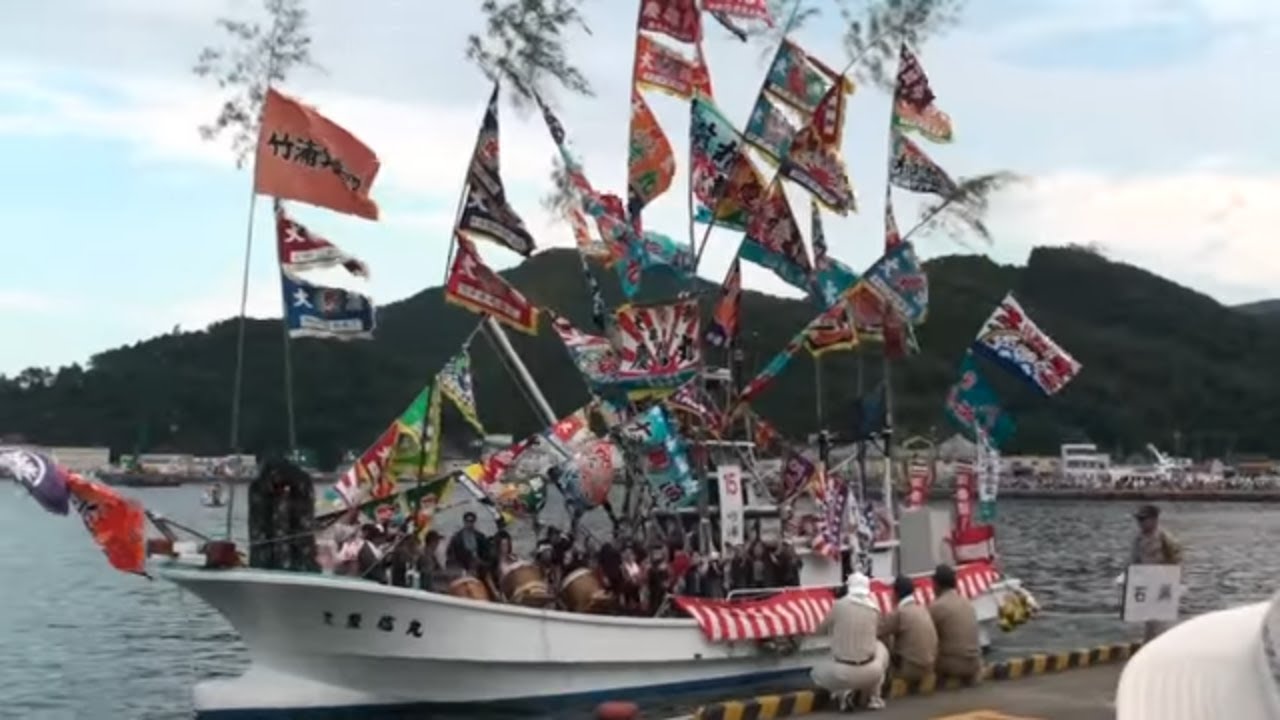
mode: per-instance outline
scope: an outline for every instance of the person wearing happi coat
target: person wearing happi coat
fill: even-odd
[[[853,710],[855,694],[867,694],[869,709],[883,709],[882,688],[889,662],[888,648],[876,638],[880,619],[880,609],[871,592],[870,580],[863,573],[855,572],[848,577],[846,595],[835,602],[819,630],[830,628],[832,658],[814,667],[811,673],[813,682],[836,697],[841,711]]]

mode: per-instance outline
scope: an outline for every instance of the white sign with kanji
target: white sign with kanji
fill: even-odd
[[[1122,619],[1126,622],[1177,621],[1181,579],[1181,568],[1177,565],[1146,565],[1136,564],[1128,567],[1125,577]]]
[[[725,546],[745,544],[745,520],[742,483],[743,479],[741,467],[736,465],[723,465],[718,468],[720,524],[721,530],[721,543]]]

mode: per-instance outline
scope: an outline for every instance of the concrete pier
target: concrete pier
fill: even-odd
[[[1013,682],[992,682],[975,687],[923,696],[905,697],[889,701],[885,709],[874,712],[841,713],[826,711],[804,715],[811,720],[832,720],[858,717],[870,720],[1113,720],[1115,716],[1114,703],[1115,689],[1124,664],[1112,664],[1026,678]]]

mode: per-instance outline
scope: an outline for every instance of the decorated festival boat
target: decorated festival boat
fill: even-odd
[[[885,255],[860,275],[828,254],[819,213],[852,211],[854,196],[839,153],[849,81],[786,38],[775,55],[750,120],[741,132],[716,109],[701,49],[700,13],[662,13],[663,0],[647,0],[638,24],[627,199],[596,190],[569,148],[563,124],[533,93],[563,163],[572,222],[598,334],[587,333],[549,309],[537,307],[484,263],[474,244],[481,238],[528,257],[535,241],[507,200],[499,167],[498,85],[490,98],[460,200],[444,298],[481,316],[476,332],[486,337],[548,429],[453,473],[440,471],[442,402],[449,401],[476,431],[484,433],[471,383],[469,339],[329,491],[317,500],[309,478],[292,466],[265,465],[249,499],[250,539],[247,559],[230,540],[183,541],[172,522],[151,516],[162,533],[142,560],[142,512],[135,504],[19,452],[7,456],[13,472],[36,494],[72,493],[116,568],[163,577],[196,595],[227,619],[247,646],[252,665],[241,677],[203,681],[195,688],[196,711],[208,715],[254,711],[492,703],[532,705],[742,683],[806,672],[829,647],[819,628],[850,568],[868,571],[881,608],[890,609],[893,577],[911,575],[922,603],[933,600],[932,569],[940,561],[956,566],[960,592],[974,601],[988,645],[991,627],[1017,624],[1035,604],[1016,580],[1003,576],[995,550],[996,450],[1009,425],[969,355],[945,408],[961,430],[981,441],[982,454],[957,477],[954,519],[928,507],[929,474],[909,471],[906,499],[898,503],[888,362],[909,355],[928,306],[928,281],[908,237],[897,230],[886,190]],[[440,593],[320,571],[324,527],[353,514],[425,536],[438,512],[461,497],[487,512],[499,527],[539,526],[539,513],[553,487],[572,516],[571,538],[586,532],[578,522],[588,511],[607,513],[616,539],[633,540],[666,515],[680,544],[726,553],[762,539],[759,519],[776,519],[775,541],[793,546],[802,561],[798,584],[731,591],[726,599],[678,595],[651,616],[622,616],[593,572],[569,571],[555,588],[528,562],[502,568],[498,592],[465,574]],[[287,336],[357,340],[374,334],[374,302],[359,292],[311,284],[300,273],[334,265],[365,275],[363,265],[291,217],[280,200],[293,200],[372,219],[378,210],[368,194],[379,165],[375,154],[333,121],[273,89],[266,93],[256,157],[255,192],[276,198],[277,238]],[[787,441],[750,406],[798,354],[853,350],[871,341],[882,346],[885,371],[877,388],[856,400],[855,460],[832,465],[825,430],[815,450]],[[950,201],[958,191],[956,182],[905,134],[946,141],[952,132],[913,53],[903,46],[892,117],[889,186]],[[810,295],[817,315],[753,378],[745,378],[738,348],[741,260],[761,265]],[[685,245],[640,226],[642,208],[671,186],[676,157],[641,91],[655,88],[690,100],[691,190],[704,234]],[[979,333],[973,348],[1052,395],[1080,368],[1038,330],[1010,295]],[[535,334],[546,315],[583,378],[593,400],[567,417],[553,411],[505,331]],[[696,266],[713,227],[743,234],[707,329],[695,299]],[[689,291],[664,303],[633,303],[643,276],[657,271],[686,282]],[[783,187],[786,180],[811,194],[812,259]],[[627,303],[609,312],[590,264],[615,268]],[[756,471],[753,452],[776,451],[784,469],[771,479]],[[763,181],[752,152],[777,165],[773,181]],[[694,61],[668,46],[660,35],[694,45]],[[868,447],[881,454],[879,481],[869,478]],[[730,369],[712,372],[711,352],[723,351]],[[764,3],[726,3],[724,13],[750,6],[763,13]],[[625,487],[620,514],[609,500]],[[326,163],[305,160],[318,147]]]

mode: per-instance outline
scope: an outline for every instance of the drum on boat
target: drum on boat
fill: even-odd
[[[544,607],[554,601],[554,597],[550,591],[540,569],[534,564],[524,561],[520,561],[510,565],[503,571],[499,584],[503,593],[510,603],[533,607]]]
[[[573,612],[599,614],[608,612],[613,608],[614,598],[604,588],[591,570],[584,568],[579,568],[565,577],[561,584],[561,597],[566,607]]]
[[[464,576],[454,580],[449,584],[448,591],[451,596],[487,602],[492,600],[487,586],[476,577]]]

